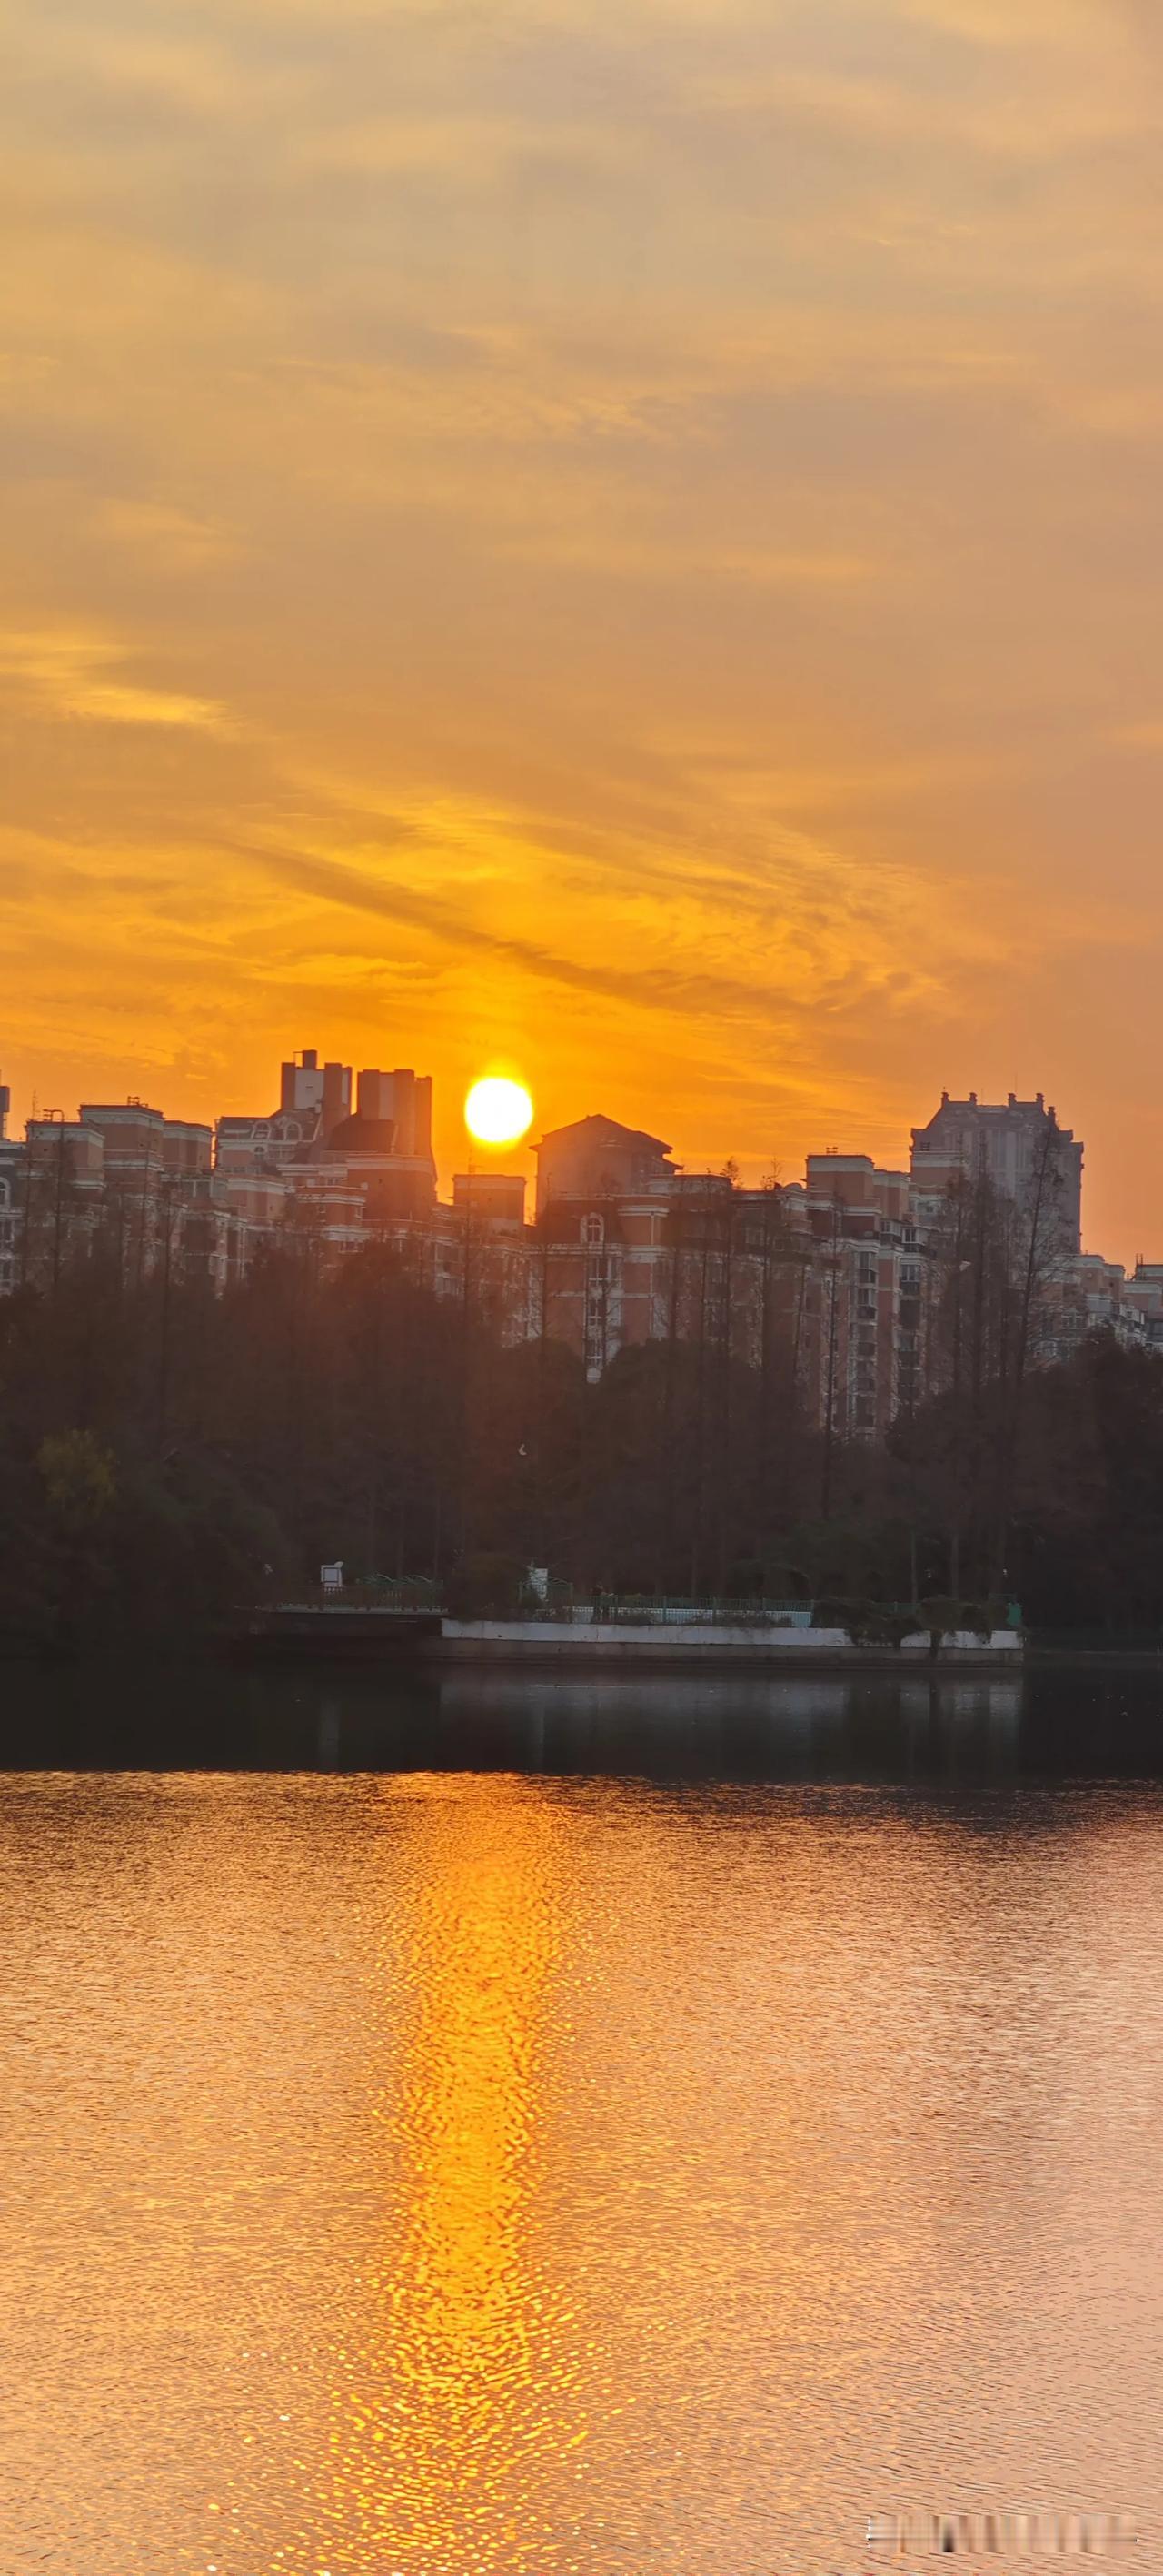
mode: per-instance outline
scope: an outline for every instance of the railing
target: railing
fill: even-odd
[[[768,1627],[777,1625],[811,1627],[814,1613],[812,1602],[759,1599],[734,1600],[718,1597],[702,1600],[597,1594],[589,1601],[550,1599],[543,1602],[526,1598],[513,1615],[522,1619],[546,1620],[566,1624],[616,1623],[635,1625],[682,1626],[700,1624]]]
[[[299,1584],[290,1593],[273,1598],[271,1605],[280,1609],[329,1608],[440,1611],[443,1607],[442,1589],[425,1578],[376,1578],[364,1581],[347,1581],[341,1585]]]
[[[565,1597],[553,1590],[544,1603],[527,1597],[505,1616],[570,1624],[611,1623],[666,1626],[705,1625],[748,1628],[852,1626],[854,1634],[879,1621],[904,1622],[909,1630],[922,1631],[929,1625],[924,1608],[912,1603],[819,1601],[795,1599],[709,1597],[701,1600],[596,1594],[587,1602]],[[1021,1612],[1012,1604],[1008,1622],[998,1613],[998,1625],[1021,1626]]]
[[[587,1599],[575,1598],[570,1587],[554,1581],[545,1600],[525,1591],[518,1601],[484,1600],[471,1609],[459,1605],[453,1615],[577,1626],[599,1624],[676,1627],[697,1625],[754,1629],[852,1626],[854,1634],[883,1619],[923,1631],[927,1624],[925,1611],[913,1604],[824,1601],[796,1598],[708,1596],[698,1600],[674,1596],[639,1596],[596,1592]],[[305,1583],[267,1606],[283,1609],[336,1609],[442,1613],[450,1608],[445,1587],[426,1577],[374,1577],[336,1587]],[[1040,1632],[1034,1642],[1051,1645],[1163,1647],[1159,1632]],[[1009,1625],[1021,1625],[1021,1613],[1011,1604]]]

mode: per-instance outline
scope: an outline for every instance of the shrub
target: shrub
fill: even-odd
[[[470,1555],[455,1569],[448,1586],[447,1601],[450,1615],[465,1619],[492,1617],[513,1618],[518,1610],[525,1578],[525,1569],[519,1560],[503,1554],[482,1552]]]

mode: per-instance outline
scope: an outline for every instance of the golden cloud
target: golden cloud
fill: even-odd
[[[96,724],[164,726],[221,734],[231,730],[223,709],[204,699],[105,676],[134,658],[128,648],[90,631],[41,629],[0,631],[0,678],[60,714]]]

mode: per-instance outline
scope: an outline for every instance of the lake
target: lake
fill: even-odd
[[[1,1668],[0,1893],[5,2364],[0,2414],[0,2570],[64,2576],[392,2576],[755,2576],[864,2568],[870,2512],[1020,2506],[1131,2510],[1143,2576],[1163,2530],[1156,2417],[1163,2364],[1163,1681],[1153,1674],[1034,1677],[425,1681],[150,1668],[29,1674]]]

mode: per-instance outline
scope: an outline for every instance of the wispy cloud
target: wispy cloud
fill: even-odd
[[[1150,1013],[1130,1006],[1157,961],[1158,517],[1157,163],[1163,31],[1139,0],[635,0],[615,14],[567,0],[503,0],[484,12],[355,0],[15,2],[18,65],[0,103],[7,256],[0,279],[0,526],[8,604],[0,646],[9,872],[3,888],[13,1034],[43,1095],[172,1064],[197,1110],[265,1096],[265,1069],[297,1038],[424,1059],[447,1100],[479,1052],[519,1047],[555,1116],[607,1103],[755,1159],[853,1133],[885,1153],[940,1083],[1052,1088],[1088,1139],[1088,1172],[1117,1225],[1141,1176],[1118,1168],[1131,1105],[1151,1085]]]
[[[205,732],[226,732],[229,728],[224,710],[208,700],[111,676],[135,658],[131,650],[92,633],[57,629],[0,630],[0,678],[60,714],[95,724],[178,727]]]
[[[228,562],[240,551],[239,541],[221,522],[165,502],[125,495],[98,499],[93,506],[92,521],[96,532],[168,580]]]

